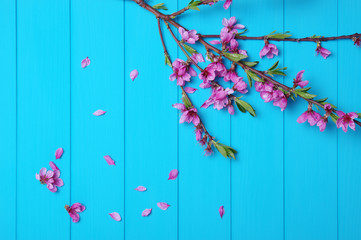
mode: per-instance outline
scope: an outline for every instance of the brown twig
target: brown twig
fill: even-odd
[[[236,35],[235,38],[241,40],[262,40],[266,39],[270,41],[281,41],[300,42],[323,42],[335,40],[348,39],[352,39],[356,38],[361,37],[361,34],[357,33],[353,34],[334,37],[322,37],[318,38],[316,37],[292,38],[283,38],[285,39],[277,38],[268,38],[267,35],[263,36],[254,37],[242,36]],[[199,35],[200,37],[205,38],[220,38],[220,35]]]
[[[178,16],[182,14],[190,9],[188,4],[187,6],[181,9],[180,10],[169,15],[167,15],[168,19],[173,19]],[[208,4],[212,2],[214,2],[214,0],[204,0],[197,6],[201,5],[205,5]]]

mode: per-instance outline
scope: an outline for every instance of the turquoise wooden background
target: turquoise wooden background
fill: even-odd
[[[295,119],[307,108],[304,102],[291,103],[284,113],[270,104],[265,104],[253,88],[246,98],[257,110],[258,118],[238,113],[233,116],[210,109],[200,111],[209,130],[225,143],[234,146],[239,152],[237,161],[229,161],[218,154],[205,158],[190,126],[178,124],[178,112],[170,106],[179,101],[179,92],[174,82],[168,80],[170,69],[164,66],[164,58],[155,17],[130,1],[112,0],[1,0],[0,5],[0,71],[1,75],[0,166],[0,238],[5,240],[62,239],[158,239],[178,239],[313,240],[361,240],[361,165],[360,130],[346,134],[330,125],[323,134],[317,128],[298,124]],[[216,34],[220,31],[222,17],[235,16],[250,29],[249,35],[256,36],[272,32],[290,30],[297,38],[315,34],[329,36],[361,32],[360,14],[361,4],[360,0],[234,0],[232,7],[226,11],[221,4],[180,18],[181,23],[202,33]],[[361,111],[359,92],[361,88],[360,75],[361,51],[349,40],[323,44],[333,52],[328,60],[314,56],[315,43],[276,43],[280,51],[280,57],[262,61],[261,67],[269,67],[276,59],[289,68],[285,84],[300,70],[305,69],[305,77],[310,81],[315,93],[328,97],[344,111]],[[65,184],[56,195],[35,181],[35,173],[54,159],[54,151],[61,146],[65,151],[63,157],[56,161]],[[81,201],[87,208],[76,225],[71,221],[63,205]],[[253,60],[257,60],[263,42],[240,41],[242,48],[247,49]],[[187,4],[189,0],[163,0],[172,12]],[[199,91],[191,96],[198,107],[208,97],[209,91]],[[182,55],[165,30],[167,47],[175,59],[176,54]],[[167,181],[169,171],[178,167],[180,174],[176,181]],[[156,207],[157,201],[164,201],[172,205],[166,212]],[[82,69],[79,62],[88,55],[92,62],[88,68]],[[114,211],[119,212],[124,220],[116,222],[107,215]],[[108,166],[102,157],[110,154],[116,162],[116,166]],[[139,76],[133,83],[129,78],[129,71],[139,69]],[[153,213],[148,218],[140,217],[144,208],[153,208]],[[108,112],[103,117],[95,117],[91,114],[99,108]],[[139,185],[145,185],[149,190],[144,193],[133,191]],[[226,212],[222,220],[219,216],[218,209],[223,204]]]

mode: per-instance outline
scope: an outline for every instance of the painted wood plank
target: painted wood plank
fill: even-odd
[[[0,70],[2,77],[0,84],[2,90],[2,94],[0,94],[0,107],[5,114],[1,117],[0,132],[2,133],[0,137],[0,155],[2,159],[0,162],[0,168],[3,172],[0,176],[0,186],[1,190],[0,199],[0,205],[5,207],[1,210],[0,225],[2,238],[11,240],[16,238],[16,163],[17,159],[16,152],[16,5],[14,0],[0,1],[0,24],[2,31],[2,36],[0,39],[0,46],[7,46],[1,49]]]
[[[285,239],[337,239],[337,131],[331,120],[325,132],[321,133],[317,126],[310,127],[308,123],[298,124],[296,120],[307,108],[307,102],[299,100],[295,103],[291,103],[285,114],[284,146],[285,150]],[[329,101],[337,104],[337,42],[326,43],[322,45],[333,53],[326,61],[320,56],[315,56],[316,43],[304,43],[300,44],[289,42],[285,45],[285,66],[290,67],[287,71],[289,76],[285,81],[288,85],[292,84],[292,80],[300,70],[305,70],[304,78],[310,81],[311,92],[316,93],[318,98],[329,97]],[[327,1],[326,0],[301,2],[285,0],[285,29],[293,32],[295,37],[313,36],[314,34],[328,36],[337,34],[337,0]]]
[[[72,224],[71,233],[72,239],[124,239],[124,183],[124,57],[124,22],[123,17],[124,5],[122,1],[107,0],[103,1],[91,0],[71,1],[71,116],[72,142],[72,174],[71,203],[81,202],[88,208],[81,215],[80,223]],[[108,214],[112,212],[118,212],[123,219],[121,222],[116,222]],[[91,62],[87,68],[81,68],[81,61],[88,56]],[[115,162],[115,166],[107,164],[104,158],[108,154]],[[93,112],[99,109],[106,111],[104,116],[94,116]]]
[[[179,124],[179,169],[180,173],[179,184],[179,239],[230,239],[231,229],[230,223],[231,219],[230,188],[230,161],[217,152],[211,156],[204,156],[205,153],[203,147],[195,140],[194,127],[189,124]],[[200,107],[211,94],[211,89],[201,89],[198,85],[202,82],[198,77],[194,77],[191,84],[186,84],[200,90],[189,96],[197,108],[201,118],[209,132],[224,144],[230,145],[230,117],[226,109],[218,111],[211,106],[207,109],[201,109]],[[223,3],[218,3],[212,7],[206,6],[201,7],[201,12],[194,11],[186,14],[177,20],[188,29],[195,29],[201,34],[214,33],[220,31],[223,17],[229,18],[230,14],[230,10],[223,10]],[[224,205],[225,213],[222,219],[219,215],[218,208]],[[190,2],[186,0],[179,0],[179,7],[182,8]],[[182,52],[179,50],[179,58],[186,59]],[[204,48],[199,44],[199,49],[204,54]],[[230,84],[224,84],[226,88]],[[202,67],[207,66],[202,63]],[[181,102],[179,97],[177,102]]]
[[[17,239],[46,239],[50,236],[54,239],[68,239],[70,234],[69,224],[70,220],[68,215],[64,209],[64,205],[69,202],[70,186],[70,130],[69,126],[70,114],[69,101],[70,97],[69,66],[69,1],[43,0],[35,1],[17,0],[18,43],[17,47],[18,57],[17,105],[18,109],[17,121],[18,125],[17,133],[18,151],[17,174]],[[65,185],[59,189],[57,193],[50,192],[45,185],[41,185],[35,178],[35,174],[43,167],[49,168],[49,161],[55,161],[61,171],[61,176]],[[64,147],[64,156],[59,160],[55,160],[54,151],[60,147]]]
[[[158,31],[157,21],[153,15],[132,2],[128,1],[125,6],[125,28],[126,36],[125,45],[126,53],[124,61],[125,65],[125,143],[125,206],[126,210],[125,239],[177,239],[177,181],[168,181],[168,173],[173,169],[177,168],[177,112],[172,108],[172,104],[177,100],[177,88],[174,82],[169,81],[170,68],[164,65],[164,55]],[[175,57],[176,49],[169,35],[165,39],[169,52]],[[157,202],[167,202],[170,206],[165,212],[157,207]],[[133,82],[128,75],[134,69],[139,70],[139,76]],[[148,217],[142,217],[141,212],[147,208],[152,208],[154,212]],[[177,1],[167,1],[166,5],[171,11],[176,9]],[[138,192],[134,190],[139,184],[148,188],[147,192]],[[167,31],[163,26],[163,32]]]
[[[361,165],[360,160],[361,150],[359,146],[360,142],[360,127],[356,127],[356,133],[349,129],[348,133],[344,133],[341,129],[338,132],[338,190],[338,218],[339,240],[355,240],[361,238],[361,221],[360,217],[361,213],[361,197],[360,193],[361,181]],[[360,93],[361,85],[359,79],[359,67],[361,63],[361,49],[353,45],[352,40],[345,40],[338,43],[339,50],[338,61],[338,106],[346,112],[356,111],[361,113],[361,106]],[[359,10],[361,6],[361,2],[356,0],[347,1],[338,0],[338,14],[339,18],[338,27],[338,34],[342,35],[347,34],[351,34],[361,31],[361,25],[358,20]]]
[[[251,115],[238,112],[232,119],[232,128],[231,135],[232,145],[240,151],[237,161],[232,162],[232,239],[283,239],[283,114],[279,107],[275,107],[272,103],[265,103],[253,86],[243,99],[253,105],[258,115],[255,119]],[[245,35],[250,36],[259,36],[266,35],[275,30],[283,32],[283,0],[265,1],[261,0],[255,1],[248,0],[246,1],[235,1],[232,7],[232,16],[236,16],[249,30]],[[260,58],[259,53],[264,45],[264,41],[239,41],[241,49],[247,49],[250,61],[260,61],[257,69],[267,69],[278,60],[282,63],[284,52],[282,43],[275,43],[281,56],[272,59]],[[243,71],[239,69],[240,76],[247,82],[247,78]],[[283,81],[282,77],[277,77],[277,81]],[[267,21],[264,20],[267,15]]]

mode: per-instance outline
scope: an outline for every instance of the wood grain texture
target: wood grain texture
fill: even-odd
[[[222,142],[238,150],[237,160],[225,159],[218,153],[206,158],[203,150],[195,140],[194,128],[189,124],[179,124],[180,113],[171,105],[181,101],[179,87],[168,79],[172,69],[164,65],[164,56],[155,17],[131,1],[115,0],[85,0],[47,1],[5,0],[0,3],[1,46],[0,71],[2,73],[0,103],[3,114],[0,121],[0,171],[0,205],[5,206],[0,212],[0,239],[39,239],[114,239],[133,240],[144,239],[191,240],[195,239],[296,240],[361,240],[361,197],[360,190],[361,172],[359,140],[361,130],[345,134],[330,121],[324,133],[306,123],[300,125],[295,121],[308,107],[304,101],[290,102],[284,113],[270,103],[264,103],[253,87],[243,99],[253,105],[257,112],[257,118],[238,112],[232,117],[225,111],[215,111],[212,106],[199,112],[209,132]],[[235,0],[230,9],[224,11],[222,2],[212,7],[202,6],[200,12],[192,10],[175,19],[188,28],[204,34],[218,34],[222,26],[222,19],[234,16],[249,29],[247,36],[265,35],[273,31],[291,31],[294,37],[317,35],[332,36],[361,32],[358,17],[361,4],[358,0],[305,1],[281,0]],[[347,112],[360,110],[358,70],[360,65],[361,49],[353,45],[351,39],[322,44],[333,53],[327,60],[315,55],[316,43],[276,42],[281,55],[272,59],[262,59],[258,69],[266,69],[279,59],[282,66],[287,66],[287,77],[276,79],[289,86],[299,70],[305,70],[304,78],[310,81],[311,91],[321,98],[329,97],[330,101]],[[57,193],[52,193],[35,179],[35,173],[43,167],[49,168],[49,161],[54,161],[60,169],[64,185]],[[186,85],[200,89],[189,96],[198,109],[209,96],[211,92],[199,88],[200,79],[194,78],[194,82]],[[87,208],[81,215],[80,223],[73,223],[63,206],[77,202],[83,203]],[[260,60],[259,52],[264,45],[263,41],[240,41],[240,47],[247,50],[251,60]],[[162,24],[163,35],[172,59],[185,58],[174,42],[166,27]],[[165,1],[170,13],[187,5],[189,0]],[[65,149],[62,159],[54,160],[54,152],[59,146]],[[179,169],[178,180],[167,180],[171,169]],[[115,211],[120,213],[122,221],[117,223],[108,214]],[[86,69],[81,68],[81,60],[88,56],[92,62]],[[116,166],[109,166],[103,158],[108,154],[115,160]],[[165,212],[157,207],[157,202],[166,202],[171,205]],[[153,208],[152,214],[146,218],[140,215],[145,208]],[[135,68],[140,75],[133,82],[128,75]],[[106,115],[97,117],[91,113],[99,109],[107,111]],[[139,184],[148,188],[146,192],[134,191]],[[226,210],[221,220],[218,210],[222,204]],[[203,53],[204,49],[199,44],[195,47]],[[239,68],[239,76],[247,77]],[[174,33],[179,37],[178,30],[173,28]],[[222,83],[226,88],[231,83]]]

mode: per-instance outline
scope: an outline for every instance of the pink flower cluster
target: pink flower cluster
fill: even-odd
[[[192,75],[193,76],[197,76],[197,74],[193,68],[186,62],[180,59],[176,59],[173,63],[172,65],[173,69],[173,73],[170,76],[170,80],[173,81],[176,79],[177,79],[177,85],[182,86],[186,85],[185,84],[185,82],[189,82]]]
[[[220,110],[226,107],[227,107],[230,114],[234,114],[234,108],[230,99],[229,100],[229,95],[233,94],[235,90],[227,88],[225,90],[223,87],[220,86],[212,88],[212,93],[208,100],[207,100],[202,104],[201,108],[207,108],[211,105],[213,104],[214,108],[215,109]]]
[[[60,177],[60,171],[58,167],[51,161],[49,164],[52,169],[53,170],[48,170],[45,168],[41,168],[38,175],[38,173],[36,173],[36,179],[40,181],[41,184],[46,184],[48,189],[52,192],[57,192],[57,187],[60,187],[64,185],[63,181]]]
[[[223,28],[221,30],[220,36],[220,40],[213,40],[209,42],[212,44],[222,44],[222,49],[226,50],[232,53],[236,53],[246,55],[247,57],[247,51],[238,49],[239,45],[235,38],[235,37],[238,32],[238,30],[246,28],[245,27],[245,26],[241,24],[237,24],[237,20],[234,16],[229,19],[224,18],[222,21]]]
[[[287,106],[287,98],[285,94],[276,86],[272,83],[268,81],[267,81],[263,83],[261,82],[257,82],[255,83],[255,87],[256,91],[261,93],[260,94],[261,98],[266,102],[270,102],[273,101],[273,105],[281,108],[281,111],[284,111]]]

